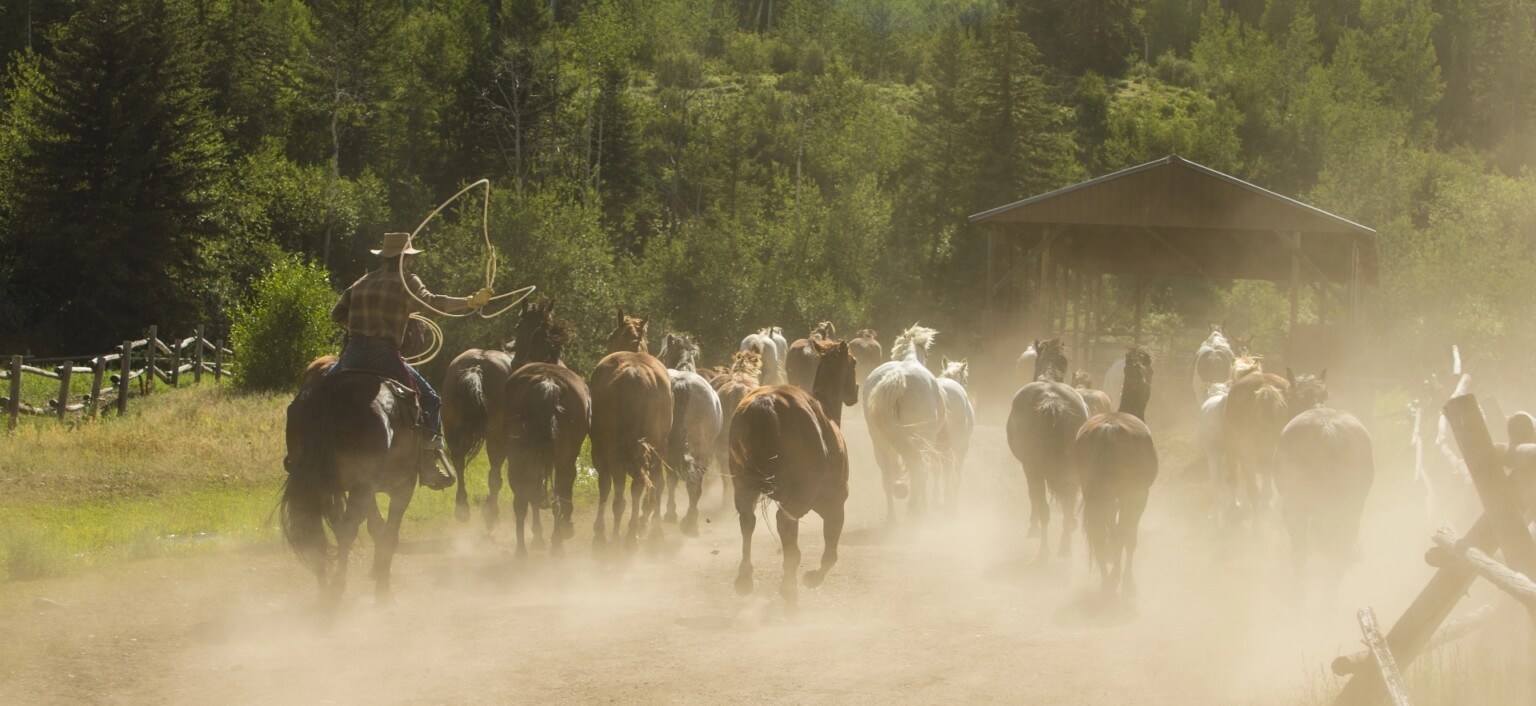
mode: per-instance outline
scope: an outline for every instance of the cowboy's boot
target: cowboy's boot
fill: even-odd
[[[457,479],[456,472],[446,454],[443,436],[426,429],[420,429],[421,450],[419,476],[420,484],[432,490],[441,490],[452,486]]]

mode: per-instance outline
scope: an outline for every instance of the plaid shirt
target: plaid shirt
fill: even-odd
[[[398,347],[403,341],[410,313],[422,309],[402,286],[399,273],[388,265],[367,273],[345,291],[331,312],[332,320],[346,328],[348,335],[356,337],[376,337],[392,340]],[[451,313],[461,312],[467,308],[466,299],[430,293],[416,274],[408,274],[405,279],[418,298],[439,310]]]

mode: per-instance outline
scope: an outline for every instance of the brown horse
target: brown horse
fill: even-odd
[[[762,357],[751,351],[739,351],[734,354],[729,376],[715,387],[720,401],[722,413],[722,425],[716,444],[716,463],[722,486],[722,504],[732,507],[732,484],[729,470],[729,444],[731,429],[740,403],[747,395],[760,387]]]
[[[730,466],[736,480],[735,499],[742,536],[742,554],[735,586],[740,595],[750,594],[753,583],[751,555],[752,536],[756,522],[754,507],[762,496],[778,503],[776,519],[783,550],[783,575],[779,592],[792,610],[797,602],[796,574],[801,557],[798,541],[799,519],[812,510],[823,518],[825,546],[819,570],[807,572],[803,580],[808,587],[818,587],[837,560],[838,545],[844,523],[844,507],[848,494],[849,468],[845,442],[840,428],[841,407],[854,405],[858,399],[856,363],[846,342],[817,341],[814,346],[820,360],[813,397],[800,388],[786,384],[754,390],[742,402],[730,435]]]
[[[365,372],[347,372],[314,378],[299,393],[287,409],[285,470],[287,474],[279,503],[281,523],[286,542],[317,577],[325,603],[334,608],[345,592],[349,553],[362,523],[366,520],[375,545],[373,570],[378,601],[391,601],[390,568],[398,542],[400,525],[417,484],[420,450],[415,428],[418,414],[415,393],[399,383]],[[376,498],[377,493],[389,494],[389,520],[381,517]],[[334,572],[331,546],[326,527],[335,535]],[[328,367],[318,359],[310,368]]]
[[[1088,409],[1088,413],[1090,417],[1111,412],[1112,408],[1110,398],[1104,391],[1095,389],[1090,375],[1086,371],[1080,370],[1075,373],[1073,384],[1074,388],[1082,398]]]
[[[823,321],[811,329],[807,338],[797,340],[790,345],[785,368],[789,384],[808,389],[814,382],[817,365],[819,360],[812,346],[812,342],[835,339],[835,327],[830,321]]]
[[[531,504],[534,509],[536,545],[539,536],[537,520],[540,508],[548,502],[553,514],[552,553],[561,554],[563,541],[573,536],[572,501],[577,459],[591,426],[592,402],[585,382],[565,366],[560,356],[572,337],[569,326],[555,317],[553,303],[543,298],[523,304],[517,329],[519,344],[512,361],[513,372],[505,383],[501,433],[508,454],[507,481],[513,492],[518,556],[526,556],[524,522]],[[500,481],[494,475],[486,505],[488,527],[493,521]]]
[[[1226,496],[1230,505],[1223,514],[1230,517],[1242,517],[1238,504],[1239,486],[1244,490],[1248,500],[1247,514],[1251,514],[1268,503],[1269,485],[1273,481],[1275,453],[1281,431],[1293,415],[1289,411],[1286,397],[1289,385],[1285,378],[1264,371],[1257,359],[1244,357],[1234,363],[1234,378],[1225,400],[1221,442],[1227,464],[1224,481],[1230,491]]]
[[[613,541],[617,542],[625,507],[624,494],[626,479],[631,481],[632,516],[625,535],[627,545],[633,548],[651,520],[657,520],[661,494],[654,492],[654,479],[660,479],[672,422],[673,398],[668,373],[659,360],[648,354],[646,335],[649,318],[628,317],[618,309],[618,325],[609,338],[609,354],[598,363],[591,376],[592,418],[592,456],[598,479],[599,500],[594,527],[596,544],[607,542],[603,513],[611,489],[613,493]],[[660,522],[649,526],[659,536]]]
[[[1083,497],[1083,523],[1091,561],[1100,571],[1103,589],[1112,592],[1122,588],[1128,595],[1136,592],[1133,570],[1139,523],[1158,472],[1158,460],[1151,433],[1143,419],[1151,394],[1151,355],[1143,348],[1131,347],[1125,357],[1125,378],[1118,412],[1098,414],[1084,423],[1077,433],[1073,450]]]
[[[300,386],[301,390],[308,387],[319,380],[323,376],[338,362],[339,357],[335,355],[326,355],[317,358],[309,364],[301,375]]]
[[[470,513],[467,491],[467,463],[484,444],[489,464],[488,486],[492,489],[482,510],[488,532],[494,528],[498,512],[497,493],[501,485],[500,477],[507,453],[505,436],[494,432],[501,427],[500,413],[505,407],[505,382],[513,369],[512,356],[503,350],[487,349],[469,349],[455,357],[449,365],[446,378],[442,386],[442,417],[444,437],[453,464],[458,473],[455,500],[455,518],[461,522],[469,521]]]
[[[1063,382],[1068,366],[1064,345],[1059,338],[1033,344],[1036,353],[1036,381],[1022,386],[1013,399],[1006,429],[1009,448],[1022,467],[1026,477],[1031,505],[1030,536],[1039,536],[1041,541],[1039,559],[1044,561],[1049,555],[1048,534],[1051,500],[1058,502],[1064,516],[1060,552],[1064,557],[1070,553],[1071,535],[1076,529],[1076,511],[1079,492],[1078,479],[1071,462],[1071,452],[1077,432],[1088,418],[1086,406],[1074,388]]]
[[[878,332],[873,329],[860,329],[849,343],[850,348],[861,370],[870,370],[884,362],[883,350],[878,340]]]

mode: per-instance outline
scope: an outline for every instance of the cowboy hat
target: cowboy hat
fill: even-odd
[[[411,234],[402,232],[385,233],[382,248],[371,250],[372,254],[384,257],[393,257],[404,254],[410,255],[419,253],[423,251],[411,247]]]

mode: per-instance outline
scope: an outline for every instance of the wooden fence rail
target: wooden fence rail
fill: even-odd
[[[83,366],[67,360],[49,368],[28,365],[24,356],[13,355],[0,371],[0,380],[8,381],[7,395],[0,398],[0,406],[6,413],[8,430],[16,429],[20,415],[52,416],[64,421],[72,413],[95,419],[104,407],[115,406],[118,416],[126,415],[129,397],[151,395],[156,381],[178,388],[190,372],[193,384],[200,384],[204,373],[210,374],[216,384],[231,372],[226,360],[234,357],[234,352],[224,347],[223,340],[209,341],[200,325],[192,336],[167,342],[159,339],[157,326],[150,326],[144,339],[125,341],[112,351],[92,358]],[[35,405],[22,400],[22,383],[25,376],[57,381],[57,395]],[[71,386],[75,375],[91,375],[90,393],[72,399]],[[130,384],[139,380],[138,391],[132,390]],[[210,364],[206,357],[210,352],[213,360]]]
[[[1382,636],[1368,607],[1360,612],[1360,624],[1368,652],[1335,660],[1334,672],[1353,674],[1335,701],[1336,706],[1378,703],[1384,696],[1396,704],[1406,704],[1408,696],[1398,673],[1429,647],[1465,633],[1465,626],[1441,626],[1475,579],[1480,576],[1516,600],[1532,618],[1532,645],[1536,645],[1536,584],[1528,578],[1536,574],[1536,545],[1527,524],[1528,515],[1504,465],[1524,455],[1502,452],[1494,445],[1474,395],[1460,395],[1447,402],[1443,411],[1459,447],[1485,512],[1461,539],[1446,530],[1435,535],[1424,560],[1438,571],[1386,635]],[[1511,440],[1520,440],[1514,425],[1528,422],[1523,414],[1511,419]],[[1493,552],[1502,550],[1505,564],[1493,558]]]

